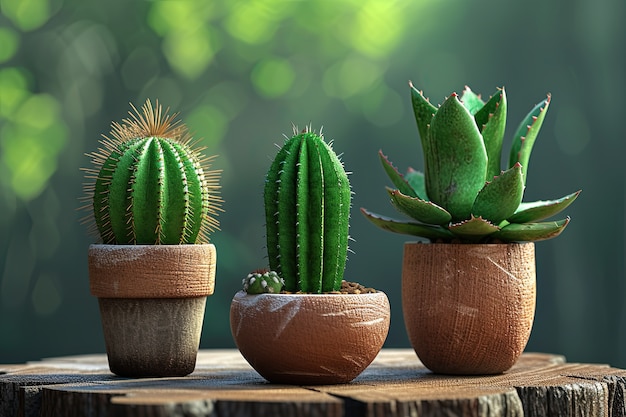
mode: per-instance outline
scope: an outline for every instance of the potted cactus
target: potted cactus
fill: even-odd
[[[86,220],[103,243],[90,245],[88,256],[91,293],[98,298],[110,370],[117,375],[132,377],[185,376],[194,370],[204,315],[206,298],[213,293],[217,250],[208,241],[208,234],[220,226],[215,218],[221,202],[218,192],[219,171],[209,169],[212,158],[203,157],[185,127],[157,103],[154,109],[149,99],[139,112],[133,105],[130,119],[124,119],[122,123],[113,123],[110,137],[105,136],[98,151],[89,154],[94,168],[85,169],[89,181],[85,186],[85,209],[91,211]]]
[[[361,373],[371,362],[382,347],[388,332],[390,313],[388,299],[383,292],[367,289],[358,284],[346,282],[343,278],[348,246],[349,213],[351,205],[350,184],[342,163],[329,145],[309,127],[300,133],[294,127],[294,134],[281,148],[267,173],[264,195],[269,269],[251,272],[243,281],[244,289],[235,295],[231,304],[230,320],[233,337],[241,353],[258,373],[271,382],[295,384],[329,384],[349,382]]]
[[[403,313],[409,338],[419,358],[432,371],[451,374],[495,374],[508,370],[521,354],[529,338],[534,316],[536,292],[534,242],[558,236],[568,224],[569,217],[556,221],[542,221],[563,210],[576,199],[580,191],[549,201],[522,202],[530,154],[550,103],[550,95],[533,108],[521,123],[515,133],[507,167],[501,171],[501,155],[506,119],[506,99],[504,87],[485,102],[468,88],[459,96],[453,93],[437,109],[410,83],[412,102],[425,160],[423,173],[410,168],[403,176],[380,151],[379,156],[385,170],[395,187],[386,189],[392,205],[411,220],[396,220],[361,209],[366,218],[384,230],[421,237],[431,243],[405,243],[402,278]]]

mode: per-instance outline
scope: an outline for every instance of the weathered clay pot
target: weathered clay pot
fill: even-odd
[[[437,373],[466,375],[475,374],[495,374],[504,372],[514,364],[525,348],[530,335],[535,311],[536,293],[534,244],[432,244],[406,243],[404,249],[404,255],[402,279],[402,299],[404,319],[409,338],[416,353],[426,367]]]
[[[90,245],[88,257],[91,294],[98,297],[110,371],[120,376],[137,377],[184,376],[194,371],[198,351],[206,301],[206,297],[213,293],[215,276],[216,252],[213,244],[191,245]]]
[[[349,382],[360,374],[374,359],[382,347],[387,336],[390,319],[390,310],[387,296],[382,292],[366,294],[270,294],[249,295],[240,290],[232,299],[230,314],[231,331],[241,353],[254,369],[267,380],[274,383],[301,384],[333,384]]]

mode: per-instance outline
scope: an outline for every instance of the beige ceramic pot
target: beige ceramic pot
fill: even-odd
[[[406,243],[404,249],[404,256],[402,278],[402,300],[404,319],[409,338],[418,356],[425,366],[436,373],[468,375],[501,373],[509,369],[521,355],[529,338],[534,317],[536,297],[534,244],[432,244]]]
[[[98,297],[110,371],[121,376],[136,377],[184,376],[194,371],[198,351],[207,295],[213,294],[216,259],[216,252],[213,244],[191,245],[90,245],[88,257],[91,294]]]
[[[240,290],[232,299],[230,314],[231,330],[235,341],[243,356],[258,373],[270,382],[292,384],[333,384],[349,382],[360,374],[374,359],[382,347],[387,336],[390,319],[390,309],[387,297],[383,292],[364,294],[267,294],[249,295]]]

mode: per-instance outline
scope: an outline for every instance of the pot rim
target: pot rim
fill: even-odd
[[[249,294],[242,290],[236,292],[235,296],[248,296],[252,297],[257,296],[282,297],[309,297],[313,298],[326,297],[330,296],[331,297],[356,296],[380,296],[380,294],[386,295],[384,291],[378,290],[373,293],[341,293],[335,292],[318,294],[312,293],[271,293]]]
[[[167,250],[167,248],[178,247],[194,247],[211,246],[215,247],[215,245],[211,243],[180,244],[156,244],[152,245],[146,244],[111,244],[97,243],[89,244],[89,249],[95,248],[100,249],[107,249],[111,251],[120,250],[118,251],[129,250],[133,250],[131,248],[135,248],[147,250],[152,250],[156,251],[163,250]]]
[[[451,246],[464,246],[468,247],[485,246],[497,246],[520,245],[533,245],[536,243],[531,241],[525,242],[513,242],[491,243],[455,243],[437,242],[415,241],[405,241],[404,244],[407,245],[420,245]]]
[[[99,298],[175,298],[198,297],[211,295],[214,290],[216,263],[216,250],[214,244],[161,245],[123,245],[93,244],[89,246],[88,261],[91,294]]]

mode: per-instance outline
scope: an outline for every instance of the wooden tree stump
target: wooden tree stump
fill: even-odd
[[[318,386],[293,386],[268,384],[252,369],[236,350],[207,350],[199,353],[195,372],[188,377],[131,379],[117,377],[109,372],[105,355],[89,355],[50,359],[21,365],[0,365],[0,416],[209,416],[213,417],[238,416],[421,416],[625,416],[626,371],[602,365],[567,363],[562,356],[536,353],[525,353],[511,370],[501,375],[489,376],[454,377],[433,374],[420,363],[412,350],[393,350],[385,349],[362,375],[349,384]]]

